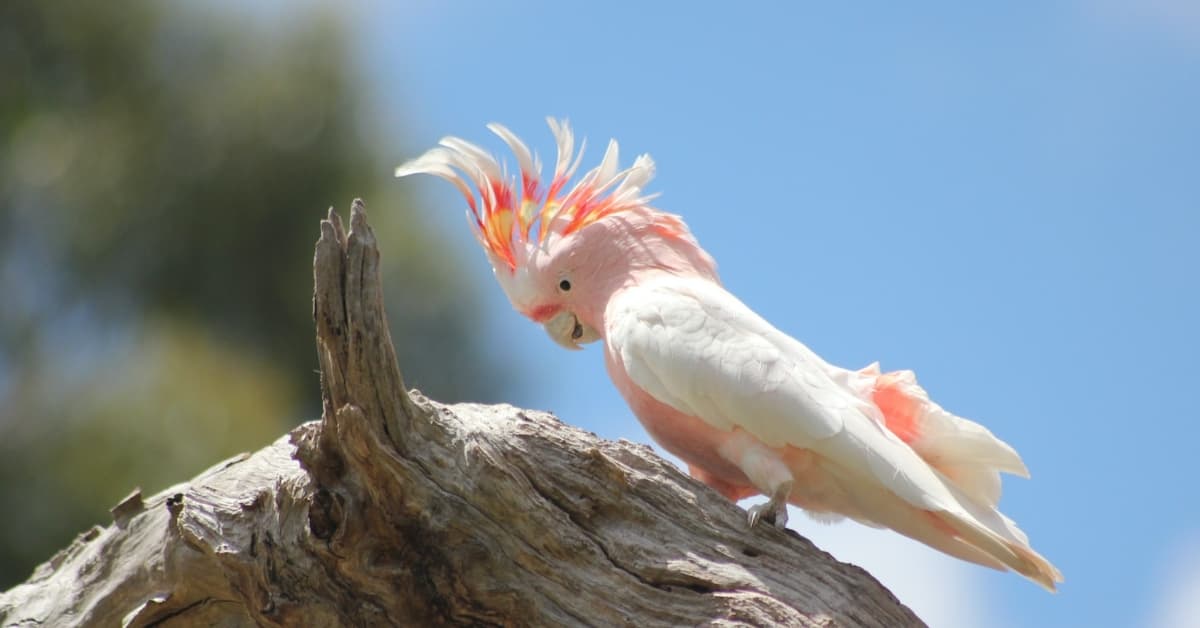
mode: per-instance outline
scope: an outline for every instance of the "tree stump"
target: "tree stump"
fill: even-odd
[[[36,570],[28,581],[0,595],[0,625],[164,626],[577,625],[610,626],[749,625],[904,627],[924,624],[863,569],[838,562],[795,533],[762,526],[749,530],[744,511],[637,443],[606,441],[544,413],[502,405],[442,405],[404,387],[384,315],[378,251],[361,202],[354,201],[348,234],[333,210],[322,223],[314,261],[314,312],[323,396],[323,418],[300,426],[264,449],[225,461],[185,483],[143,500],[137,491],[113,508],[113,524],[90,529]]]

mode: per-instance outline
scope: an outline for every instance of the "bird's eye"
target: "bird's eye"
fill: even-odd
[[[560,290],[564,292],[570,291],[571,287],[571,282],[566,279],[560,280],[559,286]]]

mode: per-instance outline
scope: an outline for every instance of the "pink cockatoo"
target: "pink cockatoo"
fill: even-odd
[[[950,414],[928,398],[911,371],[882,373],[876,364],[852,371],[827,363],[805,345],[773,327],[720,285],[714,261],[698,244],[681,218],[651,207],[643,190],[655,172],[650,156],[640,155],[628,169],[618,169],[618,144],[611,140],[599,166],[567,188],[581,161],[568,123],[549,119],[558,146],[553,178],[543,186],[540,161],[517,136],[499,124],[488,125],[514,152],[521,172],[510,176],[494,157],[470,142],[449,136],[422,156],[396,168],[396,177],[426,172],[452,182],[468,201],[470,223],[514,309],[544,326],[554,342],[573,350],[591,341],[603,341],[607,370],[615,385],[655,442],[687,463],[690,474],[734,501],[761,493],[770,499],[749,509],[750,526],[765,517],[784,527],[789,503],[824,521],[847,517],[867,525],[887,527],[955,557],[1001,570],[1011,569],[1052,591],[1062,574],[1031,547],[1025,534],[997,509],[1002,472],[1028,477],[1027,469],[1014,449],[977,423]]]

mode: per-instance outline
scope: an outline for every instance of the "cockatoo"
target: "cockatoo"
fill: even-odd
[[[544,185],[539,158],[513,133],[500,124],[487,125],[514,153],[520,172],[511,174],[490,153],[460,138],[448,137],[423,155],[396,168],[397,178],[419,173],[435,175],[455,185],[467,201],[469,222],[493,269],[496,278],[516,310],[541,325],[555,342],[568,349],[602,340],[607,371],[618,390],[655,442],[687,463],[691,475],[733,501],[763,493],[769,500],[748,510],[751,527],[764,518],[783,528],[789,503],[824,521],[846,517],[870,526],[887,527],[952,556],[999,570],[1012,569],[1051,591],[1063,577],[1053,565],[1031,548],[1026,535],[997,508],[1002,472],[1028,477],[1027,469],[1014,449],[977,423],[950,414],[929,398],[910,371],[882,373],[876,363],[856,371],[831,365],[797,340],[775,328],[721,286],[714,260],[700,246],[680,217],[654,208],[644,188],[654,175],[654,161],[642,154],[625,170],[618,167],[618,143],[611,140],[599,165],[568,187],[581,162],[569,124],[550,118],[548,122],[557,142],[557,157],[552,178]]]

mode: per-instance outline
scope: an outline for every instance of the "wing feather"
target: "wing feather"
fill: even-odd
[[[961,507],[940,478],[914,451],[883,427],[873,408],[831,378],[825,364],[803,345],[773,327],[721,287],[708,281],[673,278],[628,288],[614,298],[605,313],[609,347],[620,360],[633,382],[659,401],[721,429],[741,428],[770,446],[790,445],[815,451],[850,471],[870,470],[867,479],[879,482],[909,503],[925,509],[961,512]]]

